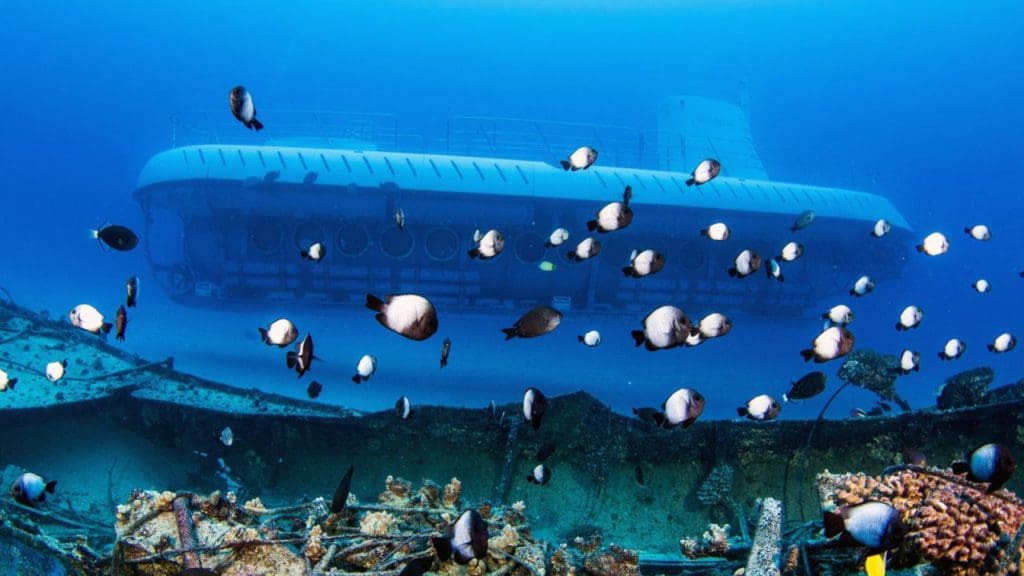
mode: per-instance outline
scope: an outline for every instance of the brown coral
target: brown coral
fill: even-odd
[[[584,562],[584,567],[588,574],[595,576],[639,576],[639,560],[636,552],[622,548],[613,544],[609,546],[607,552],[589,555]]]
[[[386,490],[379,495],[378,500],[380,503],[394,505],[403,505],[407,503],[410,497],[412,490],[412,486],[411,482],[389,475],[385,480]]]
[[[993,573],[1003,564],[1007,563],[1010,543],[1024,524],[1024,502],[1008,491],[1001,490],[991,494],[986,493],[987,485],[970,482],[947,471],[906,466],[879,477],[868,477],[864,475],[831,475],[825,472],[817,478],[825,507],[855,505],[870,500],[888,503],[899,511],[908,529],[908,536],[901,550],[905,554],[927,560],[953,576],[976,576]],[[1016,564],[1004,568],[1011,574],[1019,573]]]
[[[443,502],[445,507],[453,508],[458,505],[461,497],[461,491],[462,487],[461,483],[457,478],[453,477],[449,483],[444,488],[444,493]]]

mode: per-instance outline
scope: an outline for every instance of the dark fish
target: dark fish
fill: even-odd
[[[127,321],[127,315],[124,306],[120,306],[117,311],[115,320],[116,336],[116,341],[124,341]]]
[[[421,341],[427,339],[437,331],[438,325],[438,320],[436,312],[431,302],[422,296],[414,294],[389,295],[384,301],[370,294],[366,294],[366,307],[377,312],[376,318],[381,325],[396,333],[413,340]]]
[[[313,341],[311,335],[307,334],[304,338],[298,345],[296,351],[289,351],[286,356],[286,362],[289,369],[295,369],[300,378],[304,373],[310,369],[312,361],[315,357],[313,351]]]
[[[128,308],[135,307],[138,293],[139,279],[135,276],[131,276],[126,283],[126,304]]]
[[[810,225],[816,219],[816,213],[812,210],[806,210],[798,215],[792,226],[790,227],[790,231],[795,232],[803,229]]]
[[[545,486],[549,483],[551,476],[551,471],[545,464],[538,464],[533,470],[530,475],[526,476],[529,483]]]
[[[47,482],[41,477],[32,473],[23,473],[15,480],[10,489],[11,496],[19,503],[27,506],[34,507],[37,503],[46,501],[46,493],[54,493],[57,481],[53,480]]]
[[[229,93],[229,102],[231,111],[235,118],[249,129],[258,131],[262,129],[263,125],[260,121],[256,119],[256,111],[252,97],[248,90],[243,86],[240,85],[233,88]]]
[[[964,461],[953,462],[951,466],[954,473],[959,474],[966,473],[969,480],[989,483],[988,493],[994,492],[999,489],[1010,479],[1016,468],[1015,460],[1007,447],[1003,444],[990,443],[981,446],[967,454]]]
[[[783,402],[787,402],[791,400],[800,400],[812,398],[824,391],[827,377],[823,372],[816,371],[808,374],[802,377],[798,380],[792,382],[790,389],[787,393],[782,396]]]
[[[561,323],[562,313],[550,306],[538,306],[520,317],[511,328],[502,328],[506,341],[515,337],[526,338],[536,337],[551,332]]]
[[[348,470],[339,483],[336,489],[331,505],[331,512],[337,514],[343,511],[346,507],[351,485],[351,481],[354,470],[354,465],[350,465]]]
[[[133,249],[137,246],[139,239],[135,233],[127,227],[119,225],[108,225],[92,231],[92,236],[111,248],[120,251],[129,251]]]
[[[544,394],[538,389],[531,387],[525,391],[523,399],[523,413],[526,420],[532,424],[533,429],[539,429],[542,418],[546,411],[548,402]]]
[[[318,173],[315,171],[310,171],[305,174],[303,181],[304,184],[309,185],[315,183],[318,177]]]
[[[395,403],[395,410],[396,416],[403,420],[409,419],[413,413],[409,399],[405,396],[401,396]]]
[[[443,343],[442,348],[440,362],[440,367],[443,368],[447,365],[451,347],[452,343],[450,338],[446,337]]]
[[[872,551],[884,551],[898,547],[907,533],[907,529],[900,517],[900,513],[890,505],[881,502],[869,501],[858,505],[844,507],[835,512],[824,512],[825,537],[830,538],[841,535],[840,542],[849,545],[865,546]]]
[[[488,524],[476,510],[466,510],[457,520],[447,528],[443,536],[439,537],[432,537],[431,541],[439,561],[445,562],[452,558],[460,565],[467,565],[472,558],[482,559],[487,556],[488,548]]]
[[[637,483],[641,486],[645,486],[646,484],[642,467],[638,464],[635,468],[635,478]]]
[[[430,569],[433,563],[433,556],[415,558],[406,565],[399,574],[399,576],[421,576]]]
[[[322,386],[319,382],[314,380],[308,385],[307,390],[307,394],[310,399],[314,399],[318,397],[322,390]]]
[[[554,443],[546,443],[539,449],[536,455],[536,460],[540,462],[546,461],[552,454],[556,452],[556,447]]]

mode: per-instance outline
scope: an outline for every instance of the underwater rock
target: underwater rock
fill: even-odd
[[[823,509],[830,510],[843,506],[856,505],[869,500],[890,504],[900,512],[908,533],[900,548],[890,555],[890,568],[910,567],[922,560],[930,562],[945,574],[960,576],[1017,572],[1016,562],[1010,559],[1019,557],[1021,542],[1014,539],[1024,523],[1024,501],[1005,489],[986,494],[987,484],[970,482],[945,470],[907,466],[891,468],[888,473],[875,477],[858,474],[834,475],[825,470],[816,479]]]
[[[838,375],[842,381],[874,392],[884,399],[892,401],[896,398],[895,387],[898,375],[898,358],[893,355],[883,355],[871,350],[862,349],[851,352],[846,358],[839,370]]]
[[[988,387],[994,379],[994,371],[988,367],[981,367],[975,369],[959,373],[947,379],[937,390],[937,408],[944,410],[974,406],[980,404],[988,390]]]
[[[1003,386],[992,389],[987,392],[982,399],[981,404],[994,404],[1014,402],[1018,402],[1024,399],[1024,379],[1015,383]]]

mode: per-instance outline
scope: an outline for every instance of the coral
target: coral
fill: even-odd
[[[982,403],[990,384],[994,381],[995,375],[993,370],[988,367],[982,367],[959,373],[945,380],[936,391],[937,397],[937,407],[942,410],[974,406]]]
[[[549,562],[549,574],[552,576],[575,576],[575,568],[573,565],[567,549],[567,545],[563,543],[553,554]]]
[[[572,543],[575,548],[585,553],[591,553],[600,548],[603,539],[601,534],[598,532],[594,532],[587,536],[577,536],[574,538]]]
[[[726,503],[730,496],[733,488],[734,470],[730,465],[724,464],[714,468],[698,489],[697,494],[698,501],[707,506],[714,506]]]
[[[316,524],[309,532],[304,550],[304,554],[312,564],[316,564],[327,553],[322,545],[321,541],[322,531],[320,526]]]
[[[159,510],[171,510],[174,500],[176,496],[175,493],[168,491],[164,491],[156,496],[154,504],[155,508]]]
[[[484,501],[479,507],[478,511],[484,519],[490,519],[492,515],[493,509],[492,504],[488,501]]]
[[[609,546],[608,552],[590,555],[584,560],[584,567],[587,573],[593,576],[639,576],[639,563],[638,554],[634,551],[621,548],[613,544]]]
[[[489,540],[489,545],[504,552],[509,552],[517,547],[520,543],[519,535],[516,529],[509,524],[505,524],[502,529],[500,535]]]
[[[860,349],[850,353],[840,368],[838,374],[839,378],[845,382],[874,392],[881,397],[887,400],[894,400],[896,395],[895,386],[898,374],[898,359],[892,355],[883,355],[871,350]]]
[[[253,512],[261,512],[267,510],[261,501],[258,497],[253,499],[246,502],[242,507]]]
[[[373,536],[379,536],[387,534],[395,521],[395,517],[390,512],[371,512],[364,515],[360,522],[360,533]]]
[[[389,475],[385,481],[386,490],[379,495],[378,501],[383,504],[396,505],[401,506],[408,503],[412,490],[412,486],[411,482]]]
[[[789,546],[785,555],[781,571],[782,575],[795,574],[799,566],[800,555],[800,551],[797,545],[794,544]]]
[[[525,502],[521,500],[516,502],[512,505],[512,509],[519,514],[523,514],[525,511]]]
[[[780,575],[779,564],[779,557],[781,553],[781,548],[783,512],[781,502],[772,498],[765,498],[760,503],[761,511],[751,550],[744,574],[751,576],[776,576]]]
[[[729,550],[728,533],[730,527],[728,524],[724,525],[720,525],[712,523],[708,525],[708,529],[702,534],[702,547],[706,555],[717,556],[723,556]]]
[[[461,483],[457,478],[453,477],[449,483],[444,488],[444,492],[443,503],[445,507],[453,508],[457,506],[460,501],[462,488]]]
[[[823,506],[831,507],[857,504],[869,500],[885,502],[897,509],[908,529],[908,535],[899,552],[905,558],[927,560],[946,573],[956,576],[978,576],[997,572],[999,566],[1009,560],[1011,542],[1024,524],[1024,502],[1005,489],[986,494],[987,485],[970,482],[947,471],[906,466],[896,468],[880,477],[868,477],[862,474],[846,475],[819,474],[818,486]],[[1005,568],[1010,574],[1018,574],[1018,566],[1012,565]]]
[[[440,487],[434,482],[430,480],[425,480],[418,493],[421,503],[424,507],[432,508],[437,506],[440,500]]]
[[[532,573],[541,576],[545,575],[545,559],[544,548],[539,544],[530,544],[518,547],[515,553],[515,558],[524,565],[528,566]]]

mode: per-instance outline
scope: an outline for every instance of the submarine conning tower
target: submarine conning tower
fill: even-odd
[[[267,112],[263,134],[242,131],[230,140],[208,137],[206,143],[177,146],[154,155],[142,169],[134,195],[147,217],[142,239],[156,279],[172,297],[184,303],[219,305],[269,300],[362,307],[366,294],[418,292],[441,306],[484,312],[549,303],[560,309],[635,315],[667,302],[694,309],[740,310],[774,314],[796,314],[823,299],[846,291],[861,273],[882,281],[896,277],[911,247],[909,225],[891,202],[879,195],[843,189],[770,180],[755,150],[743,112],[737,106],[703,98],[675,97],[661,103],[654,147],[649,134],[638,132],[641,144],[626,153],[594,129],[582,136],[542,138],[544,146],[527,147],[539,129],[500,131],[502,121],[463,119],[484,126],[462,131],[472,137],[453,140],[451,127],[441,151],[411,151],[393,139],[385,146],[368,139],[272,138],[275,114]],[[806,245],[802,258],[784,265],[785,283],[773,281],[763,273],[740,280],[726,274],[738,252],[749,248],[769,259],[791,239]],[[604,234],[588,233],[585,224],[608,202],[621,200],[625,186],[632,186],[633,222],[627,229]],[[639,280],[623,276],[632,250],[656,249],[667,256],[663,271]],[[505,237],[505,251],[489,262],[469,259],[475,230],[499,229]],[[690,171],[705,156],[722,160],[723,174],[705,186],[686,186]],[[598,163],[586,170],[564,171],[557,163],[582,144],[599,149]],[[568,259],[569,250],[590,234],[602,245],[599,256],[580,263]],[[733,232],[730,240],[714,243],[698,232],[716,221],[726,222]],[[299,252],[316,241],[325,243],[328,255],[319,264],[300,259]],[[812,209],[818,217],[808,229],[789,231],[797,214]],[[544,247],[549,234],[560,226],[571,232],[569,241],[558,247]],[[893,224],[890,236],[872,240],[871,227],[881,217]],[[652,163],[657,169],[609,164],[629,156],[635,165]],[[393,216],[400,207],[406,218],[404,229],[398,227]],[[552,272],[539,269],[543,260],[556,265]]]

